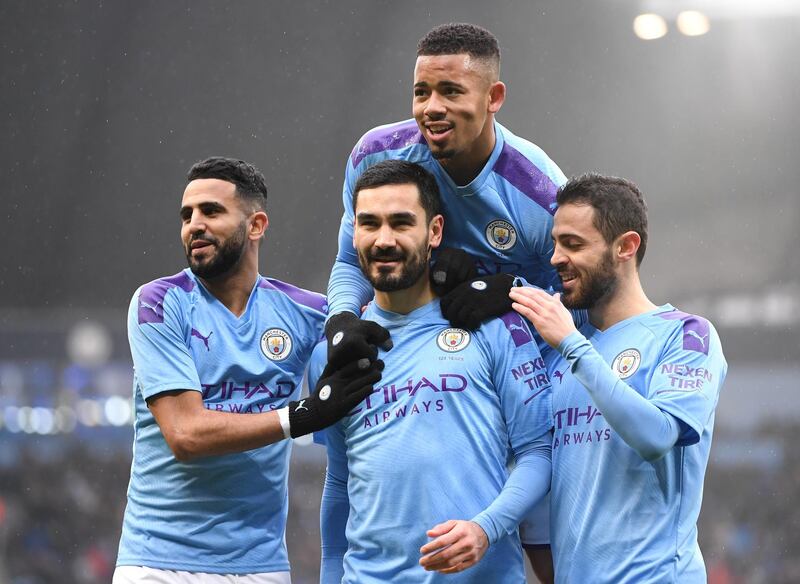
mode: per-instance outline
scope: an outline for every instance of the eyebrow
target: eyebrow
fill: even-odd
[[[417,215],[412,212],[397,212],[389,215],[388,219],[391,221],[403,220],[412,221],[416,221]],[[367,212],[359,212],[356,216],[357,220],[362,221],[364,220],[375,219],[378,217],[376,214]]]
[[[208,202],[203,202],[197,205],[204,213],[211,211],[224,211],[225,209],[224,205],[215,201],[206,201]],[[193,207],[187,206],[182,206],[179,212],[180,217],[184,217],[186,213],[190,213]]]

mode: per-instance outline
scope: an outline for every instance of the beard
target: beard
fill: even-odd
[[[225,274],[237,265],[244,253],[246,238],[246,223],[243,222],[237,230],[226,240],[220,243],[218,239],[202,235],[192,238],[185,250],[189,267],[196,276],[206,279],[213,279]],[[215,254],[205,260],[196,260],[191,253],[191,243],[198,240],[207,241],[215,247]]]
[[[614,292],[618,284],[617,276],[614,270],[614,262],[610,249],[604,255],[599,265],[593,269],[580,276],[578,284],[569,294],[562,292],[561,299],[564,306],[570,309],[589,309],[593,307],[601,300]]]
[[[416,284],[424,274],[428,266],[428,243],[427,241],[407,256],[398,248],[379,250],[365,254],[359,251],[359,265],[362,272],[376,290],[384,292],[392,292],[406,289]],[[372,261],[401,261],[399,275],[379,269],[375,275],[370,268]]]

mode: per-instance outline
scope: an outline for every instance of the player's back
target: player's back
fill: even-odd
[[[552,543],[557,582],[571,582],[705,582],[705,569],[697,541],[696,523],[701,503],[703,479],[710,449],[716,401],[727,369],[715,330],[705,319],[682,313],[667,305],[654,311],[623,321],[602,332],[587,323],[580,330],[622,380],[649,400],[678,419],[682,429],[677,445],[661,458],[652,462],[642,458],[609,426],[583,386],[560,356],[550,363],[550,375],[553,382],[553,471],[551,519]]]

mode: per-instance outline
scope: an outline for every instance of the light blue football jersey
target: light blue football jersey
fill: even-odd
[[[281,408],[299,395],[305,368],[321,336],[327,308],[325,297],[275,280],[259,277],[243,314],[237,318],[187,269],[172,277],[163,278],[142,286],[133,296],[128,315],[128,333],[134,365],[135,438],[133,460],[117,564],[201,572],[240,574],[289,570],[284,535],[288,504],[287,481],[290,440],[245,452],[201,458],[187,462],[176,461],[145,401],[162,392],[181,389],[201,392],[206,409],[245,415]]]
[[[372,288],[360,272],[353,244],[353,214],[352,196],[356,181],[366,168],[386,159],[401,159],[419,164],[435,176],[440,189],[445,226],[442,247],[462,248],[476,259],[479,275],[502,273],[515,274],[544,289],[561,289],[561,284],[550,261],[553,251],[551,232],[556,205],[556,190],[567,180],[561,170],[539,147],[515,135],[495,121],[496,143],[489,159],[478,176],[466,186],[457,186],[433,156],[414,119],[379,127],[367,132],[356,145],[347,163],[343,191],[344,212],[339,231],[339,250],[328,286],[331,315],[349,309],[357,314],[372,296]]]
[[[716,405],[727,368],[717,333],[708,321],[665,305],[653,311],[622,321],[602,332],[587,323],[579,329],[612,370],[633,389],[679,421],[681,432],[677,443],[664,457],[649,463],[623,441],[609,424],[558,352],[548,365],[553,388],[553,478],[551,496],[551,538],[557,583],[700,583],[706,581],[704,562],[698,545],[696,524],[701,504],[704,475],[709,456]]]
[[[445,575],[426,571],[418,565],[420,547],[429,541],[425,531],[448,519],[474,519],[484,527],[486,517],[476,517],[497,499],[508,477],[507,462],[509,453],[523,453],[538,441],[547,447],[551,420],[550,387],[538,348],[525,321],[516,312],[488,321],[475,333],[451,327],[441,314],[438,299],[405,315],[388,312],[371,303],[363,316],[389,329],[395,348],[380,355],[386,365],[380,385],[354,412],[326,430],[329,476],[346,484],[346,534],[343,582],[364,584],[393,582],[458,584],[466,582],[519,583],[525,580],[521,548],[516,529],[519,517],[513,520],[477,565],[459,574]],[[308,373],[312,385],[326,362],[324,344],[315,353]],[[339,582],[339,576],[326,574],[323,561],[323,582]],[[549,486],[549,462],[545,467],[543,495]],[[323,512],[323,533],[330,532]],[[323,544],[335,549],[337,541]]]

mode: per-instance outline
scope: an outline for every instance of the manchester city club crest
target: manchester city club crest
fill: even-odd
[[[486,228],[486,237],[490,245],[497,250],[504,251],[513,247],[517,240],[517,233],[515,227],[508,221],[498,219],[489,223]]]
[[[472,337],[469,332],[463,329],[457,328],[448,328],[439,333],[437,340],[437,344],[440,349],[447,352],[457,352],[462,350],[468,346]]]
[[[633,375],[638,369],[641,362],[641,354],[637,349],[631,348],[619,353],[612,362],[612,370],[617,374],[620,379],[625,379]]]
[[[261,338],[260,345],[262,351],[266,357],[273,361],[281,361],[285,359],[290,355],[292,348],[292,340],[288,333],[281,329],[277,328],[273,328],[264,332]]]

